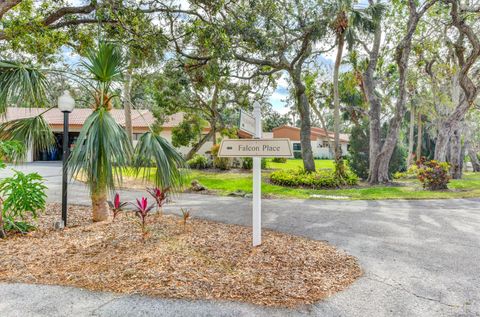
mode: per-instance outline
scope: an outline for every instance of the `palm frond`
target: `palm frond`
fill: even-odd
[[[9,105],[33,107],[43,107],[47,102],[47,95],[49,83],[42,70],[38,68],[24,65],[20,63],[9,61],[0,61],[0,115],[6,114],[6,110]]]
[[[154,181],[156,186],[163,188],[169,187],[177,190],[181,188],[186,174],[181,170],[186,167],[186,163],[184,159],[171,144],[157,133],[151,131],[142,135],[136,146],[135,151],[133,164],[138,176],[138,174],[142,173],[144,179],[151,179],[153,172]],[[148,168],[153,162],[157,165],[155,169]]]
[[[365,12],[369,15],[373,22],[373,23],[378,24],[381,20],[388,8],[386,4],[382,3],[375,3],[373,4],[368,6]]]
[[[87,59],[80,64],[92,75],[94,80],[101,83],[107,84],[120,79],[125,66],[125,62],[120,49],[113,44],[109,43],[101,42],[97,49],[90,50],[87,54]]]
[[[118,124],[108,111],[104,108],[99,108],[88,117],[75,144],[74,149],[69,160],[69,168],[73,176],[77,176],[83,173],[86,177],[92,194],[100,189],[107,188],[112,191],[117,185],[122,183],[122,170],[128,166],[130,162],[133,150],[124,128]]]
[[[2,159],[6,159],[9,161],[16,162],[20,162],[24,160],[25,158],[26,153],[26,149],[25,144],[19,141],[1,141],[0,139],[0,169],[2,166]]]
[[[31,144],[36,148],[42,151],[48,151],[55,143],[55,137],[49,125],[41,114],[35,117],[13,120],[0,124],[0,140],[9,141],[17,141],[26,144]]]

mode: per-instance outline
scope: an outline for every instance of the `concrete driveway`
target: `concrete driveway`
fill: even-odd
[[[15,284],[0,284],[0,316],[480,316],[480,200],[360,201],[279,200],[278,199],[263,200],[263,227],[321,240],[325,240],[358,258],[365,272],[364,276],[346,290],[314,305],[297,310],[273,310],[236,303],[170,300],[89,292],[72,288]],[[250,225],[251,203],[250,199],[197,195],[179,195],[166,211],[177,213],[180,207],[191,207],[194,216],[222,222]],[[36,170],[46,177],[49,189],[49,200],[60,201],[60,165],[51,163],[43,164],[36,163],[20,167],[24,171]],[[70,186],[70,202],[88,203],[87,189],[81,184],[75,183]],[[123,195],[133,198],[144,193],[126,190]]]

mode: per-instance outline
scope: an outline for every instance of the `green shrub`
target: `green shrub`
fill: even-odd
[[[242,168],[245,169],[249,170],[253,168],[253,159],[250,157],[244,157],[242,161]],[[267,167],[267,160],[264,158],[262,158],[261,161],[261,169],[266,169]]]
[[[449,171],[450,167],[447,162],[439,162],[435,160],[426,161],[423,157],[417,162],[418,168],[418,178],[423,185],[424,188],[430,190],[437,190],[448,189],[447,185],[450,179]]]
[[[247,169],[248,170],[253,168],[253,159],[250,157],[245,157],[244,159],[243,157],[242,163],[242,167],[243,169]]]
[[[46,196],[45,191],[47,187],[43,183],[43,178],[37,173],[25,174],[19,171],[15,171],[15,175],[4,179],[0,183],[0,196],[4,197],[2,209],[2,216],[6,230],[13,230],[21,232],[26,232],[32,229],[34,226],[28,223],[29,217],[36,219],[39,211],[44,211],[46,203]]]
[[[412,165],[404,172],[397,172],[393,174],[393,178],[396,179],[416,179],[418,175],[418,166],[416,165]]]
[[[369,126],[368,121],[363,121],[361,124],[352,128],[351,133],[349,151],[347,158],[351,170],[362,179],[367,179],[369,170]],[[388,171],[391,176],[396,173],[405,171],[407,169],[406,162],[407,152],[405,148],[401,143],[397,143],[389,163],[389,169]],[[382,127],[381,136],[383,141],[388,131],[388,125],[384,124]]]
[[[303,169],[300,168],[295,170],[279,170],[275,171],[270,174],[270,181],[274,184],[283,186],[298,187],[306,187],[314,189],[327,188],[336,188],[342,185],[335,176],[335,172],[331,169],[322,169],[315,172],[307,172]],[[358,177],[350,171],[347,171],[345,181],[346,185],[352,186],[358,184]]]
[[[188,160],[187,163],[190,168],[195,169],[206,169],[208,166],[208,160],[205,156],[197,154],[195,154],[192,159]]]
[[[287,162],[287,158],[283,157],[276,157],[272,159],[272,162],[279,163],[285,163]]]
[[[231,169],[232,163],[232,159],[224,157],[218,157],[218,153],[220,148],[219,144],[212,146],[211,151],[211,153],[213,157],[213,166],[221,170],[227,170]]]

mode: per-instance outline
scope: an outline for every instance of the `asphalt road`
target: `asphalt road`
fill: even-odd
[[[171,300],[90,292],[73,288],[16,284],[0,284],[0,316],[208,316],[458,316],[480,316],[480,199],[404,201],[336,201],[263,199],[263,227],[321,240],[325,240],[358,258],[365,272],[364,276],[346,290],[314,305],[297,310],[274,310],[237,303]],[[194,216],[222,222],[250,225],[251,203],[250,199],[199,195],[179,195],[165,211],[177,213],[180,207],[190,207]],[[18,168],[27,171],[36,170],[46,177],[49,188],[49,201],[60,201],[60,168],[58,164],[46,163],[35,163]],[[70,202],[89,203],[87,189],[81,184],[75,183],[70,185]],[[142,192],[126,191],[121,194],[130,198],[140,196]]]

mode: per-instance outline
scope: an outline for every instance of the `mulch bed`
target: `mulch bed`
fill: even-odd
[[[151,215],[149,221],[149,235],[143,242],[140,228],[133,213],[122,214],[114,222],[94,223],[90,222],[90,208],[82,206],[70,206],[69,228],[63,231],[53,231],[53,222],[60,217],[60,205],[51,204],[39,221],[37,231],[24,235],[11,235],[5,240],[0,240],[0,281],[74,286],[96,291],[106,291],[131,294],[139,294],[169,298],[196,299],[216,299],[246,302],[261,305],[290,308],[313,303],[344,289],[356,280],[362,273],[356,259],[323,242],[265,230],[261,247],[251,248],[251,228],[194,219],[190,219],[185,228],[179,217],[171,215]]]

